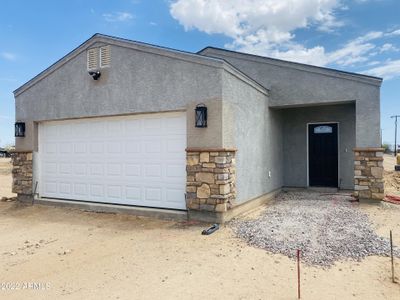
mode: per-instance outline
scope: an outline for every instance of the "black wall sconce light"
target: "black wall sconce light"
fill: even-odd
[[[89,71],[88,73],[93,79],[94,80],[98,80],[101,76],[101,72],[99,71]]]
[[[15,137],[25,137],[25,123],[23,122],[16,122],[15,125]]]
[[[195,127],[199,128],[203,128],[207,127],[207,107],[203,104],[198,104],[195,109]]]

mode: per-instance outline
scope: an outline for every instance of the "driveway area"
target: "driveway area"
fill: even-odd
[[[27,206],[12,202],[0,202],[0,287],[8,287],[30,283],[42,284],[43,289],[0,289],[0,299],[240,299],[297,299],[296,261],[280,253],[274,253],[248,244],[246,240],[238,237],[234,230],[234,223],[228,224],[209,236],[202,236],[200,231],[210,224],[192,224],[122,215],[87,212],[79,210],[36,205]],[[391,283],[390,261],[388,257],[373,255],[360,260],[341,260],[326,268],[304,263],[301,270],[302,299],[400,299],[400,284]],[[354,209],[358,209],[367,216],[373,231],[379,236],[387,237],[392,228],[396,244],[400,245],[400,208],[390,204],[378,205],[354,204]],[[242,217],[242,221],[257,220],[266,213],[267,206]],[[396,258],[395,268],[399,278],[400,262]],[[324,228],[318,228],[318,232],[323,233]]]

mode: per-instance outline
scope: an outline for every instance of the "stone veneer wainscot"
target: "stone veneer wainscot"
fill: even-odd
[[[383,148],[355,148],[354,151],[355,156],[354,163],[354,196],[360,199],[365,199],[382,200],[384,197],[383,166]]]
[[[12,192],[18,194],[18,198],[27,197],[29,198],[32,197],[32,167],[33,169],[32,160],[32,152],[12,152],[12,160],[13,166],[12,173],[13,177],[12,188]]]
[[[186,193],[187,209],[194,210],[214,212],[226,212],[234,205],[236,197],[235,176],[235,157],[236,149],[217,149],[195,148],[186,148],[187,156],[187,176]]]

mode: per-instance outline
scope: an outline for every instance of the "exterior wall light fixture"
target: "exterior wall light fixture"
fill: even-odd
[[[94,80],[98,80],[100,78],[101,74],[101,72],[99,71],[88,71],[88,73],[93,79]]]
[[[16,122],[15,125],[15,137],[25,137],[25,123],[23,122]]]
[[[200,128],[206,128],[207,126],[207,107],[203,104],[198,104],[195,109],[195,127]]]

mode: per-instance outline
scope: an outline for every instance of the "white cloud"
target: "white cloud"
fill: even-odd
[[[253,43],[279,43],[291,40],[293,36],[290,32],[299,28],[304,28],[315,24],[319,25],[322,29],[327,30],[332,26],[336,27],[340,24],[335,20],[333,13],[334,9],[340,6],[340,0],[294,0],[290,1],[272,0],[233,0],[229,1],[221,0],[178,0],[171,3],[170,10],[171,15],[181,23],[187,31],[194,28],[207,33],[221,33],[234,39],[237,45],[245,44],[249,42]]]
[[[400,50],[392,44],[390,43],[386,43],[382,45],[379,50],[381,53],[384,52],[390,52],[388,51],[396,52]]]
[[[383,52],[396,51],[396,46],[383,40],[400,35],[400,29],[388,31],[370,31],[365,34],[340,45],[335,49],[327,51],[325,47],[318,45],[311,47],[307,47],[300,43],[295,41],[295,30],[310,28],[326,32],[331,32],[345,24],[334,16],[337,10],[347,9],[342,0],[232,0],[228,1],[222,0],[174,0],[170,5],[170,14],[187,30],[195,29],[210,34],[222,34],[232,39],[225,47],[234,50],[259,55],[322,66],[331,65],[348,66],[367,65],[371,60],[378,61],[377,56]],[[370,69],[377,73],[383,66]],[[393,64],[389,64],[385,70],[390,69]],[[386,72],[390,76],[396,76]]]
[[[6,60],[10,61],[14,61],[16,58],[16,54],[9,52],[1,52],[0,55],[0,57]]]
[[[107,13],[103,14],[105,21],[110,22],[124,22],[132,20],[134,16],[131,13],[127,12],[116,12],[112,13]]]
[[[364,72],[373,76],[384,77],[385,79],[389,79],[400,76],[400,60],[395,60],[391,61],[388,61],[382,64],[381,66],[375,67]]]
[[[215,33],[220,33],[232,38],[232,42],[224,46],[230,49],[254,54],[270,56],[278,58],[317,65],[326,65],[332,63],[344,65],[349,65],[367,60],[366,54],[376,46],[367,42],[383,35],[383,32],[372,32],[345,45],[339,50],[327,53],[324,47],[318,46],[307,48],[300,44],[293,41],[295,37],[293,33],[296,29],[312,27],[322,31],[329,32],[344,24],[335,18],[334,14],[335,10],[345,8],[339,0],[298,0],[294,1],[268,0],[234,0],[230,1],[218,0],[177,0],[170,5],[170,14],[183,25],[185,30],[196,29],[210,34]]]
[[[390,32],[385,35],[389,36],[393,36],[400,35],[400,29],[396,30]]]

